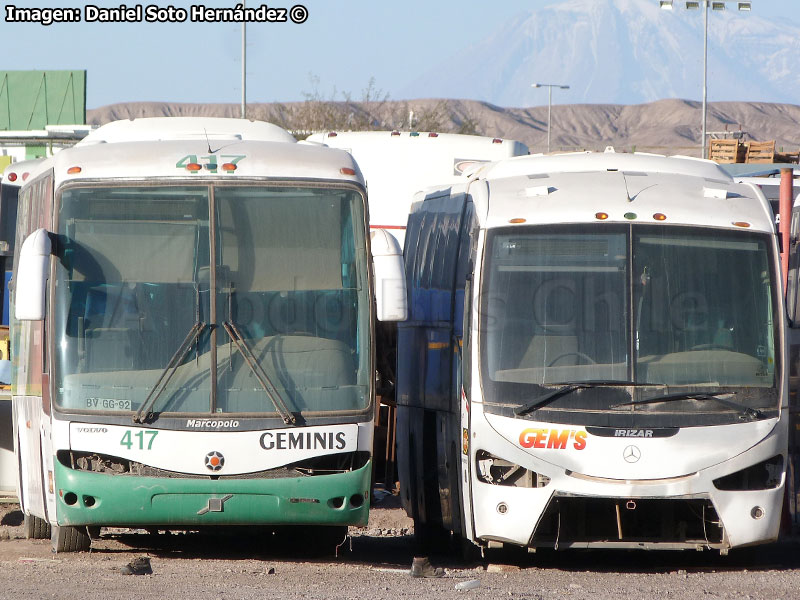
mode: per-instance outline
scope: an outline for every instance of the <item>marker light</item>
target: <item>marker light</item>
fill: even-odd
[[[81,172],[81,167],[77,166],[72,166],[74,167],[70,167],[67,171],[67,174],[77,174]]]
[[[503,140],[499,138],[494,138],[492,141],[493,144],[502,144],[503,142]]]
[[[356,173],[354,169],[347,167],[342,167],[344,168],[340,168],[340,173],[343,175],[347,175],[354,176]]]
[[[231,172],[235,171],[237,168],[236,164],[230,163],[223,163],[221,169],[227,172]]]
[[[418,137],[420,135],[419,132],[414,131],[409,134],[411,138],[412,137]]]
[[[600,220],[604,220],[608,219],[608,214],[604,212],[599,212],[595,214],[596,219]]]
[[[16,181],[17,177],[17,174],[13,172],[8,175],[8,179],[11,183],[12,182]]]
[[[735,226],[739,227],[746,228],[750,227],[750,223],[746,222],[738,221],[731,223]]]
[[[189,163],[186,165],[186,169],[191,172],[196,172],[200,171],[202,168],[201,164],[195,163]]]
[[[338,134],[335,132],[329,132],[327,135],[327,137],[337,137]]]
[[[661,213],[655,213],[653,216],[654,220],[660,221],[664,221],[667,218],[665,214]]]
[[[637,217],[636,213],[629,212],[624,214],[624,218],[631,220],[636,219]]]
[[[435,138],[439,136],[439,134],[435,132],[429,132],[428,135],[428,137]]]
[[[509,220],[509,223],[516,224],[521,223],[525,223],[527,219],[523,218],[513,218]]]
[[[400,136],[400,132],[396,130],[394,131],[392,131],[390,135],[393,136]]]

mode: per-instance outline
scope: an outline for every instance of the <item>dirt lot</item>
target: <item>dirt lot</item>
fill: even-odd
[[[465,596],[549,600],[568,598],[640,598],[774,600],[800,598],[800,543],[792,541],[760,548],[735,551],[725,558],[710,552],[540,552],[535,555],[508,552],[491,554],[479,563],[464,565],[449,557],[431,557],[433,564],[445,568],[444,578],[414,579],[408,573],[414,552],[412,523],[397,506],[396,499],[390,497],[373,509],[368,529],[350,529],[350,537],[337,551],[327,547],[322,557],[312,534],[295,538],[289,547],[261,535],[213,536],[197,534],[151,534],[121,530],[106,530],[89,553],[52,555],[49,540],[23,540],[22,517],[15,505],[0,505],[0,598],[48,598],[89,600],[118,598],[169,599],[178,597],[221,600],[279,598],[344,599],[461,598]],[[140,555],[150,557],[153,575],[125,576],[119,569]],[[475,581],[473,590],[456,589],[456,585]]]

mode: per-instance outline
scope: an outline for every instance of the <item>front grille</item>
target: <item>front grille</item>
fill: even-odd
[[[656,543],[707,546],[723,543],[723,529],[718,515],[711,501],[706,499],[627,499],[554,496],[543,514],[531,540],[531,546],[550,546],[599,543]]]
[[[61,464],[70,469],[120,476],[133,476],[184,479],[207,479],[214,480],[294,478],[344,473],[363,468],[368,462],[371,455],[367,452],[349,452],[316,457],[272,469],[235,475],[216,474],[212,473],[200,475],[175,472],[150,466],[123,458],[95,453],[62,450],[57,453],[57,458]]]

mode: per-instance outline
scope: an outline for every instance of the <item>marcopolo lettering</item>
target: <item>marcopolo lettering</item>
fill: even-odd
[[[265,450],[341,450],[346,447],[346,432],[289,432],[266,432],[261,435],[260,442],[261,447]]]
[[[200,419],[188,419],[186,426],[188,428],[213,429],[230,428],[239,428],[239,420],[222,420]]]

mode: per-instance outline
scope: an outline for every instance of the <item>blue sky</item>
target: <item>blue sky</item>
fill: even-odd
[[[344,91],[359,100],[371,77],[377,88],[396,100],[398,91],[433,65],[440,63],[471,42],[485,37],[509,18],[537,7],[558,2],[551,0],[504,0],[495,4],[481,0],[409,0],[402,4],[376,0],[296,0],[307,6],[309,17],[305,23],[248,24],[247,102],[301,101],[306,93],[318,92],[321,97],[341,99]],[[241,102],[241,25],[232,23],[67,23],[48,26],[5,22],[5,10],[0,19],[0,34],[5,50],[1,69],[87,69],[87,108],[128,101],[211,102]],[[770,19],[800,22],[800,0],[753,0],[753,13]],[[93,1],[55,2],[20,0],[12,4],[25,8],[69,7],[82,8]],[[231,7],[236,3],[207,0],[207,7]],[[276,0],[268,6],[289,8],[297,2]],[[121,2],[94,1],[100,7],[118,7]],[[172,6],[188,8],[193,2],[173,1]],[[169,0],[151,2],[163,7],[171,4]],[[258,6],[261,1],[249,0],[248,6]],[[129,0],[127,6],[135,6],[135,0]]]

